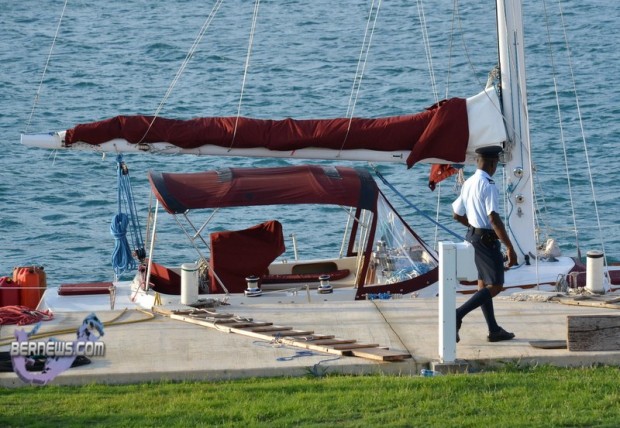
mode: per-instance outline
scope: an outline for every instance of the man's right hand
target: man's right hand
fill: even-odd
[[[515,248],[508,248],[508,268],[509,268],[518,264],[518,260],[517,255],[514,249]]]

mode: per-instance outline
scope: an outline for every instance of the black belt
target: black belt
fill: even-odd
[[[495,235],[495,231],[492,229],[477,228],[470,226],[469,228],[472,233],[472,234],[479,235],[491,235],[491,234]]]

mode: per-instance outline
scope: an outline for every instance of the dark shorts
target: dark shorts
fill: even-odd
[[[503,256],[501,252],[501,242],[497,239],[489,239],[483,235],[476,234],[469,231],[465,239],[472,244],[475,250],[475,262],[478,272],[478,279],[483,281],[485,285],[497,285],[502,286],[504,283],[504,263]]]

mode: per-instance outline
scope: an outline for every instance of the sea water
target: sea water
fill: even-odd
[[[181,66],[215,2],[193,0],[92,2],[52,0],[3,1],[0,16],[0,133],[2,164],[0,171],[0,275],[10,275],[14,266],[37,264],[45,267],[51,287],[68,282],[111,280],[111,255],[114,243],[108,227],[117,210],[115,155],[34,149],[20,145],[20,133],[64,130],[80,123],[126,114],[158,114],[163,117],[188,118],[204,115],[270,118],[322,118],[347,116],[372,117],[415,113],[445,97],[476,95],[485,85],[488,72],[497,63],[494,1],[462,1],[457,15],[450,0],[426,2],[422,20],[416,1],[381,2],[367,56],[362,42],[369,29],[369,1],[261,1],[251,46],[248,50],[254,2],[237,0],[224,1],[180,76]],[[618,185],[615,170],[620,137],[619,34],[620,3],[600,0],[570,0],[562,2],[560,18],[556,2],[524,2],[524,16],[530,123],[537,179],[535,183],[542,220],[539,227],[557,239],[564,255],[576,255],[577,241],[581,250],[602,249],[601,238],[611,259],[620,254]],[[196,171],[223,166],[269,166],[293,164],[301,161],[133,154],[123,157],[130,168],[138,210],[143,217],[149,205],[148,170],[172,172]],[[429,166],[419,165],[409,170],[399,164],[377,166],[408,201],[452,230],[463,232],[451,218],[450,202],[455,198],[453,178],[433,193],[427,188]],[[340,227],[329,216],[340,212],[339,207],[312,214],[299,207],[286,212],[285,236],[295,232],[301,256],[341,240]],[[170,217],[162,215],[154,258],[162,263],[179,265],[197,258]],[[431,246],[441,239],[452,239],[386,189],[401,214]],[[282,217],[276,209],[248,209],[218,218],[212,230],[247,227],[255,222]],[[359,57],[367,58],[358,92],[355,87]],[[556,106],[555,89],[563,106],[560,115]],[[590,177],[594,181],[597,206],[593,202]],[[284,257],[293,258],[290,240]],[[604,232],[597,231],[597,210]],[[563,133],[558,132],[558,116],[562,117]],[[580,133],[584,129],[587,153]]]

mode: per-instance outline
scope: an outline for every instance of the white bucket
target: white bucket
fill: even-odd
[[[181,265],[181,304],[190,304],[196,302],[198,298],[198,267],[196,263],[186,263]]]
[[[604,261],[603,252],[595,250],[587,251],[586,281],[586,289],[593,293],[603,294],[605,293],[604,284]]]

